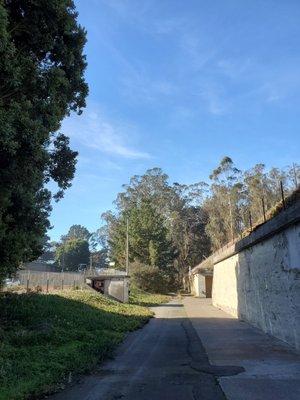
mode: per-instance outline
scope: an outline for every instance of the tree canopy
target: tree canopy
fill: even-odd
[[[124,191],[118,194],[116,201],[117,212],[113,214],[110,210],[102,215],[107,225],[106,231],[108,238],[109,256],[116,264],[119,269],[125,266],[125,257],[126,223],[128,218],[129,232],[129,251],[131,263],[156,267],[169,273],[181,277],[186,273],[189,267],[202,260],[210,252],[210,243],[205,231],[206,213],[200,206],[206,186],[203,182],[190,185],[170,184],[168,176],[159,168],[153,168],[141,176],[134,176],[128,185],[123,186]]]
[[[89,241],[92,235],[88,230],[87,228],[81,225],[75,224],[70,227],[68,232],[65,236],[64,234],[61,239],[63,242],[70,239],[80,239],[84,240]]]
[[[280,182],[282,183],[285,195],[286,196],[296,189],[300,181],[300,166],[296,164],[281,169],[272,167],[268,170],[264,164],[258,164],[246,171],[242,171],[237,168],[231,158],[225,157],[221,161],[218,167],[214,170],[210,176],[211,182],[207,195],[203,203],[203,207],[208,216],[206,231],[211,241],[213,250],[216,250],[234,239],[239,238],[242,233],[250,228],[250,215],[252,224],[264,221],[264,215],[263,206],[267,212],[281,200]]]
[[[88,265],[89,263],[90,252],[89,251],[89,245],[87,241],[82,239],[71,238],[63,243],[57,247],[56,252],[56,260],[58,265],[60,269],[73,271],[77,271],[80,264],[84,264]]]
[[[150,201],[145,199],[135,207],[131,208],[118,219],[117,224],[110,239],[111,247],[111,255],[120,265],[125,263],[125,246],[127,223],[128,218],[129,240],[129,252],[131,261],[135,260],[146,265],[156,266],[163,268],[167,266],[172,259],[172,244],[168,237],[168,232],[162,217],[151,204]]]
[[[126,223],[128,219],[129,231],[129,248],[130,260],[139,282],[144,281],[143,275],[151,276],[151,282],[161,278],[161,270],[178,277],[178,282],[187,272],[189,267],[194,267],[211,253],[232,240],[240,237],[241,233],[249,228],[249,212],[255,222],[263,217],[262,202],[263,197],[266,210],[274,206],[280,199],[280,181],[283,183],[285,194],[290,194],[300,182],[300,167],[296,163],[283,169],[273,168],[269,170],[262,164],[258,164],[246,171],[239,170],[230,157],[224,157],[210,175],[210,183],[200,182],[188,185],[176,183],[170,184],[168,176],[159,168],[150,169],[140,176],[131,177],[129,184],[123,186],[123,191],[116,196],[116,212],[108,211],[102,216],[106,224],[102,229],[102,237],[107,236],[105,241],[110,259],[116,262],[117,268],[124,268],[126,251]]]
[[[74,174],[77,153],[69,148],[69,138],[58,132],[62,119],[72,111],[80,113],[84,107],[88,89],[84,79],[86,64],[83,48],[86,40],[86,31],[77,23],[77,14],[72,0],[5,0],[0,3],[0,185],[1,189],[0,200],[0,278],[14,271],[20,262],[35,259],[42,251],[44,234],[49,226],[48,216],[51,209],[50,205],[51,197],[58,199],[62,197],[63,191],[69,187]],[[58,191],[52,194],[45,186],[52,179],[57,185]]]

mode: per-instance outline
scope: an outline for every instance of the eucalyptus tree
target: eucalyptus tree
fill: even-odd
[[[231,241],[240,233],[241,229],[242,219],[241,212],[243,200],[243,191],[244,189],[241,172],[234,164],[230,157],[224,157],[217,168],[213,170],[212,174],[210,176],[212,183],[210,187],[210,193],[207,199],[206,199],[204,207],[209,216],[209,219],[206,230],[211,240],[214,249],[218,248],[227,242]]]
[[[108,212],[103,215],[105,221],[107,225],[108,239],[110,257],[120,265],[124,265],[125,255],[126,220],[129,219],[129,235],[130,261],[134,260],[154,266],[164,267],[168,266],[171,273],[182,275],[187,271],[189,266],[193,266],[195,262],[199,262],[209,253],[210,245],[204,229],[206,221],[205,213],[200,206],[203,200],[204,193],[208,186],[202,182],[190,185],[183,185],[178,183],[170,184],[168,176],[159,168],[152,168],[141,176],[134,176],[127,185],[123,185],[123,192],[119,193],[115,203],[117,207],[116,213]]]
[[[281,195],[281,183],[283,186],[286,197],[294,191],[298,184],[298,179],[300,169],[298,165],[294,164],[285,168],[277,168],[273,167],[268,170],[264,164],[257,164],[252,168],[243,172],[236,168],[231,158],[226,157],[221,160],[220,164],[212,173],[210,177],[212,182],[205,200],[203,206],[207,213],[208,217],[208,222],[206,227],[206,231],[211,241],[213,250],[216,250],[228,242],[239,237],[239,234],[248,229],[253,225],[263,222],[264,216],[268,211],[282,200]]]

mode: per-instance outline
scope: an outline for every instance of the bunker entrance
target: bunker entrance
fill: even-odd
[[[86,284],[95,290],[109,297],[122,302],[127,303],[129,300],[129,275],[119,275],[115,274],[113,275],[106,275],[90,276],[86,278]]]

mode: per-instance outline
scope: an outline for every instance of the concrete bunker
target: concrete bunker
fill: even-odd
[[[191,291],[194,296],[201,297],[212,298],[213,274],[213,265],[209,257],[207,259],[197,266],[191,270],[190,275],[190,281]]]
[[[92,276],[88,276],[85,280],[87,285],[93,289],[103,294],[121,302],[126,303],[129,301],[129,276],[122,274],[111,274],[113,275],[101,274],[103,275]]]

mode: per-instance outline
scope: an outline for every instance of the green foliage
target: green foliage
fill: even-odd
[[[236,168],[230,157],[224,157],[221,161],[219,166],[214,170],[210,176],[212,183],[210,190],[210,195],[206,201],[205,205],[205,209],[209,217],[209,222],[206,228],[207,233],[211,239],[213,244],[222,242],[226,243],[232,240],[236,235],[239,229],[240,221],[238,210],[239,202],[241,200],[243,188],[241,181],[242,177],[241,171]]]
[[[35,259],[42,253],[43,237],[49,226],[48,218],[50,210],[51,193],[45,186],[51,179],[58,185],[58,192],[53,196],[57,199],[62,197],[63,191],[69,187],[75,171],[76,153],[69,148],[69,139],[58,132],[62,119],[72,111],[80,113],[85,104],[85,99],[88,89],[84,80],[85,58],[82,54],[86,35],[84,29],[78,25],[73,0],[5,0],[0,2],[0,185],[1,189],[0,200],[0,279],[16,270],[20,262]]]
[[[143,200],[140,205],[133,207],[122,214],[116,222],[115,228],[111,233],[110,241],[111,247],[111,256],[117,263],[117,267],[124,267],[125,263],[125,251],[127,218],[129,222],[129,252],[131,261],[137,260],[141,263],[147,264],[164,268],[172,261],[172,245],[167,236],[168,232],[164,224],[164,220],[147,200]]]
[[[233,162],[229,157],[225,157],[213,172],[210,177],[212,181],[210,188],[209,194],[204,202],[203,207],[208,216],[208,222],[206,226],[206,231],[211,241],[213,250],[217,250],[227,243],[242,236],[244,231],[249,233],[250,225],[250,213],[253,226],[264,221],[263,208],[262,201],[264,201],[266,217],[269,214],[268,211],[275,207],[277,203],[281,201],[280,184],[280,180],[282,182],[286,196],[290,195],[300,182],[300,166],[295,164],[289,167],[283,169],[273,168],[267,171],[264,164],[257,164],[252,168],[244,172],[236,168]]]
[[[47,235],[45,235],[43,239],[43,252],[41,256],[39,258],[40,261],[44,262],[51,261],[49,260],[54,261],[55,259],[55,255],[57,244],[55,241],[50,242],[50,237]]]
[[[210,245],[204,227],[207,218],[200,205],[206,185],[202,182],[191,185],[169,184],[167,175],[158,168],[153,168],[141,176],[135,176],[131,178],[129,185],[124,185],[124,192],[118,194],[116,201],[118,211],[115,215],[110,211],[102,215],[107,224],[106,231],[108,240],[109,254],[112,260],[116,261],[118,268],[124,267],[125,259],[126,223],[127,217],[129,222],[129,246],[130,262],[137,261],[142,265],[162,268],[172,276],[173,281],[178,281],[188,270],[189,265],[199,262],[209,253]]]
[[[133,285],[139,289],[151,293],[168,293],[173,291],[177,289],[178,284],[174,275],[167,270],[163,270],[155,266],[147,265],[135,262],[130,265],[130,275],[132,279]]]
[[[67,235],[62,236],[61,240],[64,242],[70,239],[80,239],[88,241],[92,235],[88,230],[88,229],[81,225],[77,225],[75,224],[70,227],[68,232]]]
[[[158,305],[162,303],[167,303],[172,298],[168,295],[154,293],[150,293],[146,292],[145,291],[140,289],[133,284],[130,287],[130,303],[133,304],[144,306],[151,307]]]
[[[82,239],[69,239],[61,244],[61,245],[57,247],[56,252],[56,260],[61,269],[68,270],[77,270],[79,265],[80,264],[84,264],[89,265],[89,258],[90,254],[89,249],[89,245],[87,241]]]
[[[205,230],[208,218],[206,213],[202,207],[191,206],[189,207],[185,207],[174,212],[172,215],[173,220],[171,234],[173,245],[177,250],[177,254],[175,266],[181,279],[187,272],[188,266],[194,266],[201,261],[204,257],[208,255],[210,248],[210,241]]]
[[[18,400],[40,395],[56,388],[67,382],[70,374],[83,373],[91,369],[100,361],[109,356],[116,345],[122,341],[126,332],[139,328],[153,315],[149,309],[134,304],[160,303],[167,300],[168,297],[143,294],[142,298],[135,290],[131,300],[133,304],[123,304],[110,300],[99,294],[88,291],[67,291],[49,295],[33,294],[28,295],[8,294],[0,294],[0,318],[1,322],[0,333],[0,366],[0,400]]]
[[[157,213],[149,201],[145,200],[138,206],[131,209],[129,213],[129,236],[130,256],[132,260],[136,260],[144,264],[149,265],[156,266],[160,268],[166,268],[168,264],[172,261],[172,244],[167,237],[167,228],[165,227],[163,218]]]
[[[118,268],[125,266],[126,218],[129,222],[129,240],[130,262],[138,261],[140,267],[164,267],[176,282],[180,282],[187,273],[189,268],[198,264],[214,250],[239,237],[249,228],[249,212],[251,212],[253,224],[257,221],[262,222],[262,198],[264,198],[266,210],[271,209],[280,201],[280,182],[282,180],[286,197],[300,184],[300,166],[296,164],[283,169],[272,168],[267,172],[263,164],[257,164],[251,169],[244,172],[238,169],[230,157],[224,157],[210,175],[211,185],[202,182],[186,185],[177,183],[169,184],[167,175],[159,168],[149,169],[143,176],[133,176],[128,185],[123,185],[124,191],[118,194],[116,201],[117,213],[109,211],[102,215],[106,225],[102,228],[109,257],[116,262]]]
[[[107,256],[107,251],[106,249],[102,249],[97,251],[91,252],[92,262],[93,269],[94,268],[106,268],[108,267]]]

